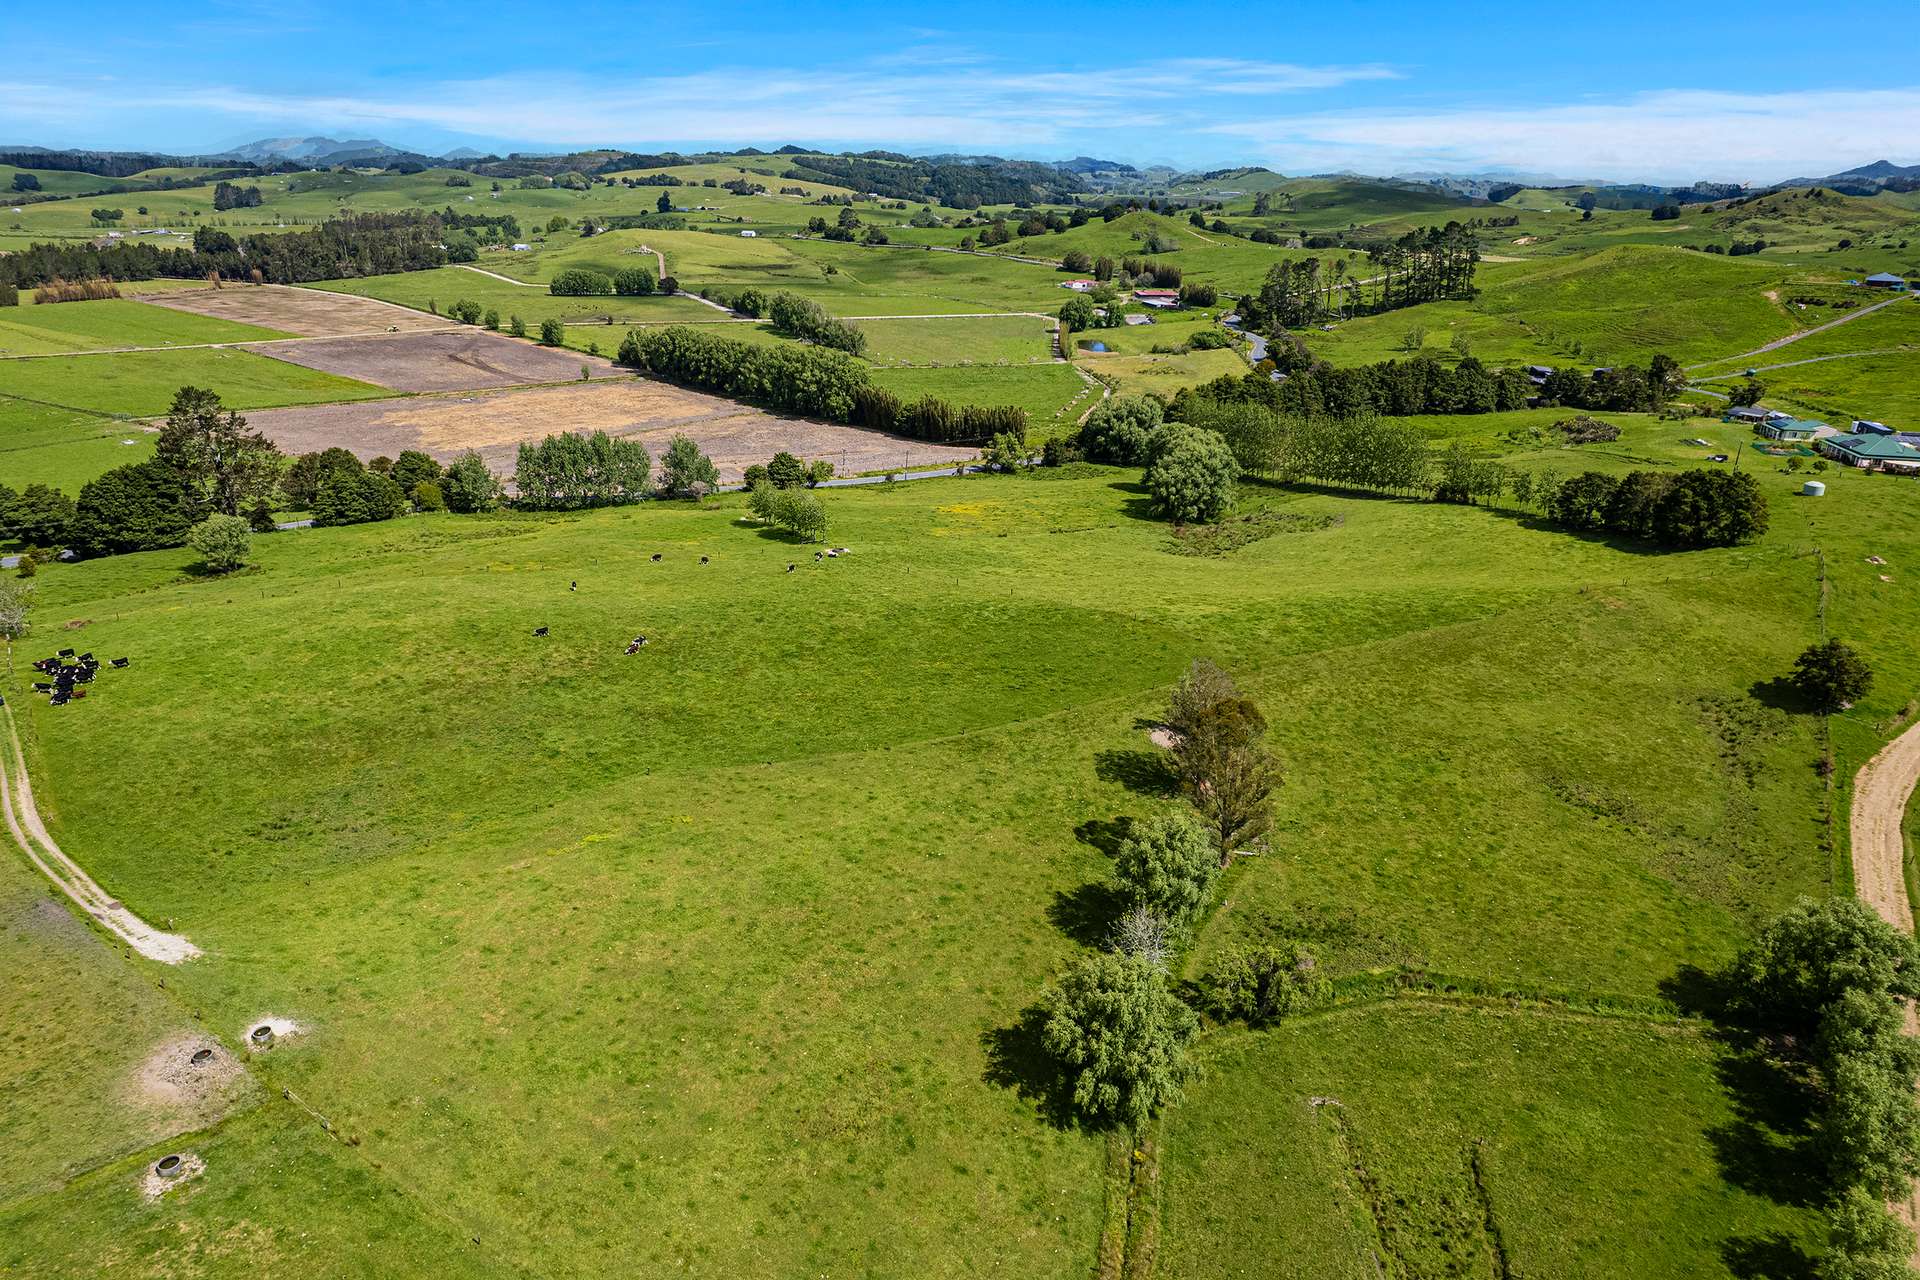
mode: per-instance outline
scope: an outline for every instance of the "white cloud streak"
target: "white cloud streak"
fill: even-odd
[[[1207,133],[1249,141],[1267,162],[1297,171],[1332,167],[1382,173],[1416,168],[1460,171],[1496,167],[1543,169],[1582,176],[1775,181],[1798,176],[1816,176],[1874,159],[1914,162],[1920,153],[1920,87],[1837,91],[1760,93],[1684,90],[1649,92],[1615,102],[1591,101],[1522,109],[1442,107],[1430,111],[1362,110],[1298,114],[1210,124]]]

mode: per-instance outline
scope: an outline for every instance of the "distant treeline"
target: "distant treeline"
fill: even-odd
[[[172,167],[197,167],[197,158],[133,152],[57,151],[24,150],[20,151],[0,151],[0,165],[48,171],[79,172],[105,177],[124,178],[155,168]],[[297,171],[301,166],[284,163],[268,167],[247,164],[233,165],[214,177],[257,176],[263,174]],[[170,179],[172,185],[201,185],[209,178]]]
[[[449,256],[442,244],[442,223],[436,215],[410,212],[356,214],[330,220],[309,231],[233,237],[214,228],[202,228],[193,248],[168,248],[148,242],[123,241],[106,246],[37,243],[0,259],[0,280],[19,287],[55,281],[106,278],[123,281],[162,278],[198,279],[217,274],[223,278],[286,284],[414,271],[445,265]]]
[[[990,163],[935,163],[919,160],[903,163],[846,156],[806,156],[780,175],[783,179],[826,183],[899,200],[929,201],[956,208],[976,208],[984,204],[1025,204],[1036,200],[1061,201],[1090,188],[1077,175],[1049,164],[1003,160]]]
[[[934,442],[979,442],[1005,431],[1025,433],[1026,413],[1021,408],[955,405],[929,397],[910,404],[871,384],[865,367],[844,352],[821,346],[786,344],[771,347],[728,339],[687,325],[630,331],[619,347],[617,361],[674,383],[787,412],[872,427]]]

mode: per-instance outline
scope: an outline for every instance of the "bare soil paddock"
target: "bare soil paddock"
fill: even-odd
[[[372,299],[287,286],[230,284],[224,287],[156,292],[141,298],[150,304],[306,336],[331,336],[389,331],[414,332],[444,328],[450,324],[445,319]],[[137,283],[125,289],[131,295],[140,296]]]
[[[518,444],[561,431],[600,431],[641,441],[657,461],[674,433],[685,432],[712,457],[724,482],[738,482],[748,464],[763,463],[780,450],[832,462],[841,475],[972,459],[976,450],[933,445],[859,428],[778,416],[719,398],[635,377],[557,386],[250,411],[248,421],[292,455],[339,445],[366,459],[417,448],[446,463],[472,447],[497,473],[511,474]]]
[[[595,378],[619,376],[620,371],[609,360],[568,350],[544,347],[477,329],[465,328],[453,332],[407,333],[249,344],[247,350],[303,366],[397,390],[416,392],[461,391],[580,379],[583,367]]]

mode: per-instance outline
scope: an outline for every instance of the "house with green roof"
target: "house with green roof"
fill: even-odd
[[[1870,434],[1824,436],[1816,441],[1816,448],[1826,456],[1842,464],[1863,469],[1909,473],[1920,473],[1920,446],[1896,437]]]

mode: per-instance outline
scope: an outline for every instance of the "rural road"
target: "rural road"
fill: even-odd
[[[1888,354],[1897,354],[1902,348],[1880,348],[1831,354],[1761,366],[1754,366],[1755,372],[1760,373],[1827,361]],[[1744,373],[1727,373],[1707,376],[1696,380],[1701,383],[1724,380],[1737,380],[1744,377]]]
[[[40,871],[104,929],[143,956],[167,964],[179,964],[203,953],[184,937],[156,929],[113,898],[58,847],[42,823],[34,803],[21,744],[9,708],[4,708],[10,751],[0,750],[0,805],[14,841]]]
[[[1750,351],[1690,366],[1689,369],[1703,368],[1713,364],[1746,359],[1776,350],[1814,335],[1861,318],[1896,303],[1908,300],[1911,295],[1904,293],[1896,293],[1891,297],[1848,313],[1836,319],[1773,341]]]
[[[1903,817],[1920,775],[1920,722],[1886,745],[1855,777],[1849,834],[1857,896],[1897,930],[1912,934],[1914,921],[1904,877]],[[1920,1189],[1906,1201],[1892,1206],[1909,1226],[1920,1224]],[[1913,1008],[1907,1010],[1907,1034],[1920,1031]],[[1919,1245],[1910,1261],[1920,1266]]]

